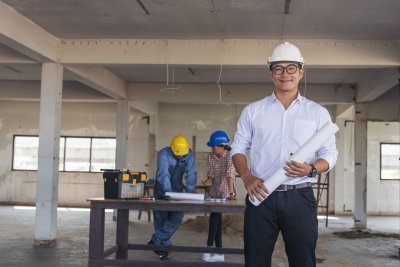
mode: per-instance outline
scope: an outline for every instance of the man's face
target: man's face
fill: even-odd
[[[300,68],[300,64],[293,62],[278,62],[273,65],[272,70],[269,71],[269,75],[274,84],[276,90],[284,92],[292,91],[297,90],[300,79],[303,77],[304,70]]]
[[[174,153],[174,157],[178,160],[182,159],[184,156],[185,155],[179,156],[181,155],[175,155]]]

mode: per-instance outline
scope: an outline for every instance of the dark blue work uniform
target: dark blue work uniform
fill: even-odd
[[[166,147],[158,152],[156,180],[155,182],[154,191],[155,198],[163,195],[167,192],[183,192],[184,185],[183,180],[184,174],[186,181],[185,191],[189,193],[192,192],[196,185],[197,176],[195,160],[192,152],[190,149],[188,154],[179,159],[175,157],[170,147]],[[173,211],[153,211],[154,217],[154,224],[155,232],[152,236],[151,240],[157,245],[171,245],[170,239],[179,227],[183,218],[183,212]]]

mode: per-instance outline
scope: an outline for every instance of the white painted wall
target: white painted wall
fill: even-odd
[[[396,213],[397,215],[400,211],[400,180],[380,180],[380,142],[387,142],[400,143],[400,122],[368,122],[367,128],[368,136],[367,151],[368,149],[368,158],[367,162],[368,166],[367,173],[368,178],[367,183],[367,209],[368,213],[386,214]]]
[[[400,210],[400,180],[380,180],[380,142],[400,142],[400,122],[373,122],[369,121],[367,128],[367,149],[368,153],[367,168],[367,210],[368,214],[399,214]],[[336,121],[340,129],[337,138],[337,145],[339,152],[338,160],[335,169],[335,187],[334,210],[335,214],[352,213],[354,209],[354,190],[355,186],[354,175],[354,142],[353,138],[354,127],[354,123],[348,122],[345,128],[345,120],[352,118],[338,118]]]
[[[196,158],[198,178],[198,184],[200,184],[200,180],[206,177],[206,156],[211,150],[206,144],[213,131],[220,130],[224,130],[228,135],[232,142],[234,134],[236,130],[236,124],[244,105],[232,105],[216,104],[210,105],[188,104],[172,104],[164,103],[159,105],[159,125],[156,137],[157,151],[170,144],[171,138],[176,135],[180,134],[186,137],[191,147],[193,147],[192,137],[196,136]],[[246,193],[241,179],[237,179],[237,191],[238,199],[244,199]]]
[[[349,118],[341,119],[343,118],[337,118],[336,123],[339,127],[339,131],[336,136],[337,148],[339,152],[337,162],[335,168],[335,177],[334,184],[335,188],[334,193],[334,210],[335,214],[350,213],[354,210],[354,192],[355,188],[354,173],[354,123],[350,121],[345,121]]]
[[[192,136],[196,136],[196,144],[199,179],[205,177],[205,166],[204,157],[210,150],[206,145],[210,134],[217,129],[225,130],[232,139],[236,129],[236,122],[244,106],[216,104],[211,105],[177,104],[160,103],[156,126],[156,146],[157,150],[169,145],[171,138],[178,133],[187,137],[192,146]],[[0,101],[0,167],[0,202],[35,203],[36,172],[28,171],[11,171],[12,136],[16,134],[38,135],[39,111],[39,103],[35,101]],[[98,136],[102,137],[115,136],[115,125],[116,103],[75,103],[65,102],[63,107],[61,135],[74,136]],[[368,148],[370,158],[368,162],[368,212],[389,213],[399,211],[399,181],[380,181],[376,178],[379,173],[379,167],[375,166],[374,157],[379,157],[379,151],[375,151],[378,140],[383,140],[387,141],[399,136],[399,132],[394,132],[400,128],[397,122],[397,126],[385,127],[385,131],[378,131],[383,127],[368,128],[369,141]],[[334,210],[338,213],[343,212],[343,205],[348,210],[353,210],[354,200],[354,167],[352,134],[354,125],[350,122],[344,128],[344,121],[349,118],[339,118],[336,121],[340,128],[337,138],[339,153],[339,159],[331,181],[334,185]],[[59,204],[79,206],[87,205],[86,199],[90,197],[97,197],[103,195],[103,186],[100,174],[75,173],[60,173]],[[143,114],[132,109],[130,123],[130,136],[128,142],[130,148],[128,156],[130,169],[147,171],[150,156],[148,135],[149,127],[146,120],[142,118]],[[244,198],[245,191],[240,178],[237,185],[239,198]]]
[[[6,202],[31,204],[35,202],[37,171],[11,171],[12,153],[12,141],[13,135],[38,135],[39,115],[39,102],[33,101],[0,101],[0,159],[0,202]],[[71,136],[115,137],[116,103],[68,103],[63,103],[61,130],[61,135]],[[82,173],[60,172],[59,179],[59,205],[83,206],[87,205],[86,199],[92,197],[98,197],[103,195],[103,182],[101,173]],[[128,155],[128,169],[142,171],[147,171],[148,157],[148,127],[146,120],[142,119],[143,114],[131,109],[130,124],[130,135],[128,141],[129,150]]]
[[[368,112],[367,116],[369,120],[393,121],[400,121],[400,91],[399,86],[395,86],[390,90],[383,95],[374,100],[373,102],[368,104]]]
[[[231,140],[236,130],[236,123],[244,106],[240,105],[223,105],[225,104],[213,105],[185,104],[170,104],[164,103],[159,105],[159,124],[156,143],[157,147],[157,150],[169,145],[172,137],[179,134],[184,135],[192,146],[192,136],[196,136],[196,148],[197,152],[209,152],[210,150],[206,144],[211,133],[218,129],[226,131]]]

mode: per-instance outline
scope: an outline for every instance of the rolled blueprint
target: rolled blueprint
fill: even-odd
[[[292,155],[287,161],[305,162],[306,159],[314,155],[319,148],[333,135],[340,129],[336,125],[328,120],[321,129],[314,134],[310,139],[299,148],[297,152]],[[283,169],[284,165],[263,182],[264,184],[269,191],[270,192],[267,196],[272,193],[275,189],[285,181],[288,177],[284,174],[287,172]],[[250,198],[250,202],[255,206],[259,206],[260,202],[256,197],[254,202]]]
[[[172,201],[173,200],[189,200],[200,201],[204,201],[204,194],[202,193],[188,193],[170,192],[166,192],[165,195],[170,197]]]

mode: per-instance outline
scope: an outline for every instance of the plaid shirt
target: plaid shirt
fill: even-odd
[[[210,177],[212,184],[211,183],[210,197],[215,198],[225,198],[229,197],[230,192],[229,188],[229,184],[228,182],[230,177],[234,178],[235,174],[235,169],[232,162],[230,154],[228,151],[225,151],[222,157],[218,158],[217,156],[212,153],[208,153],[207,164],[207,177]]]

